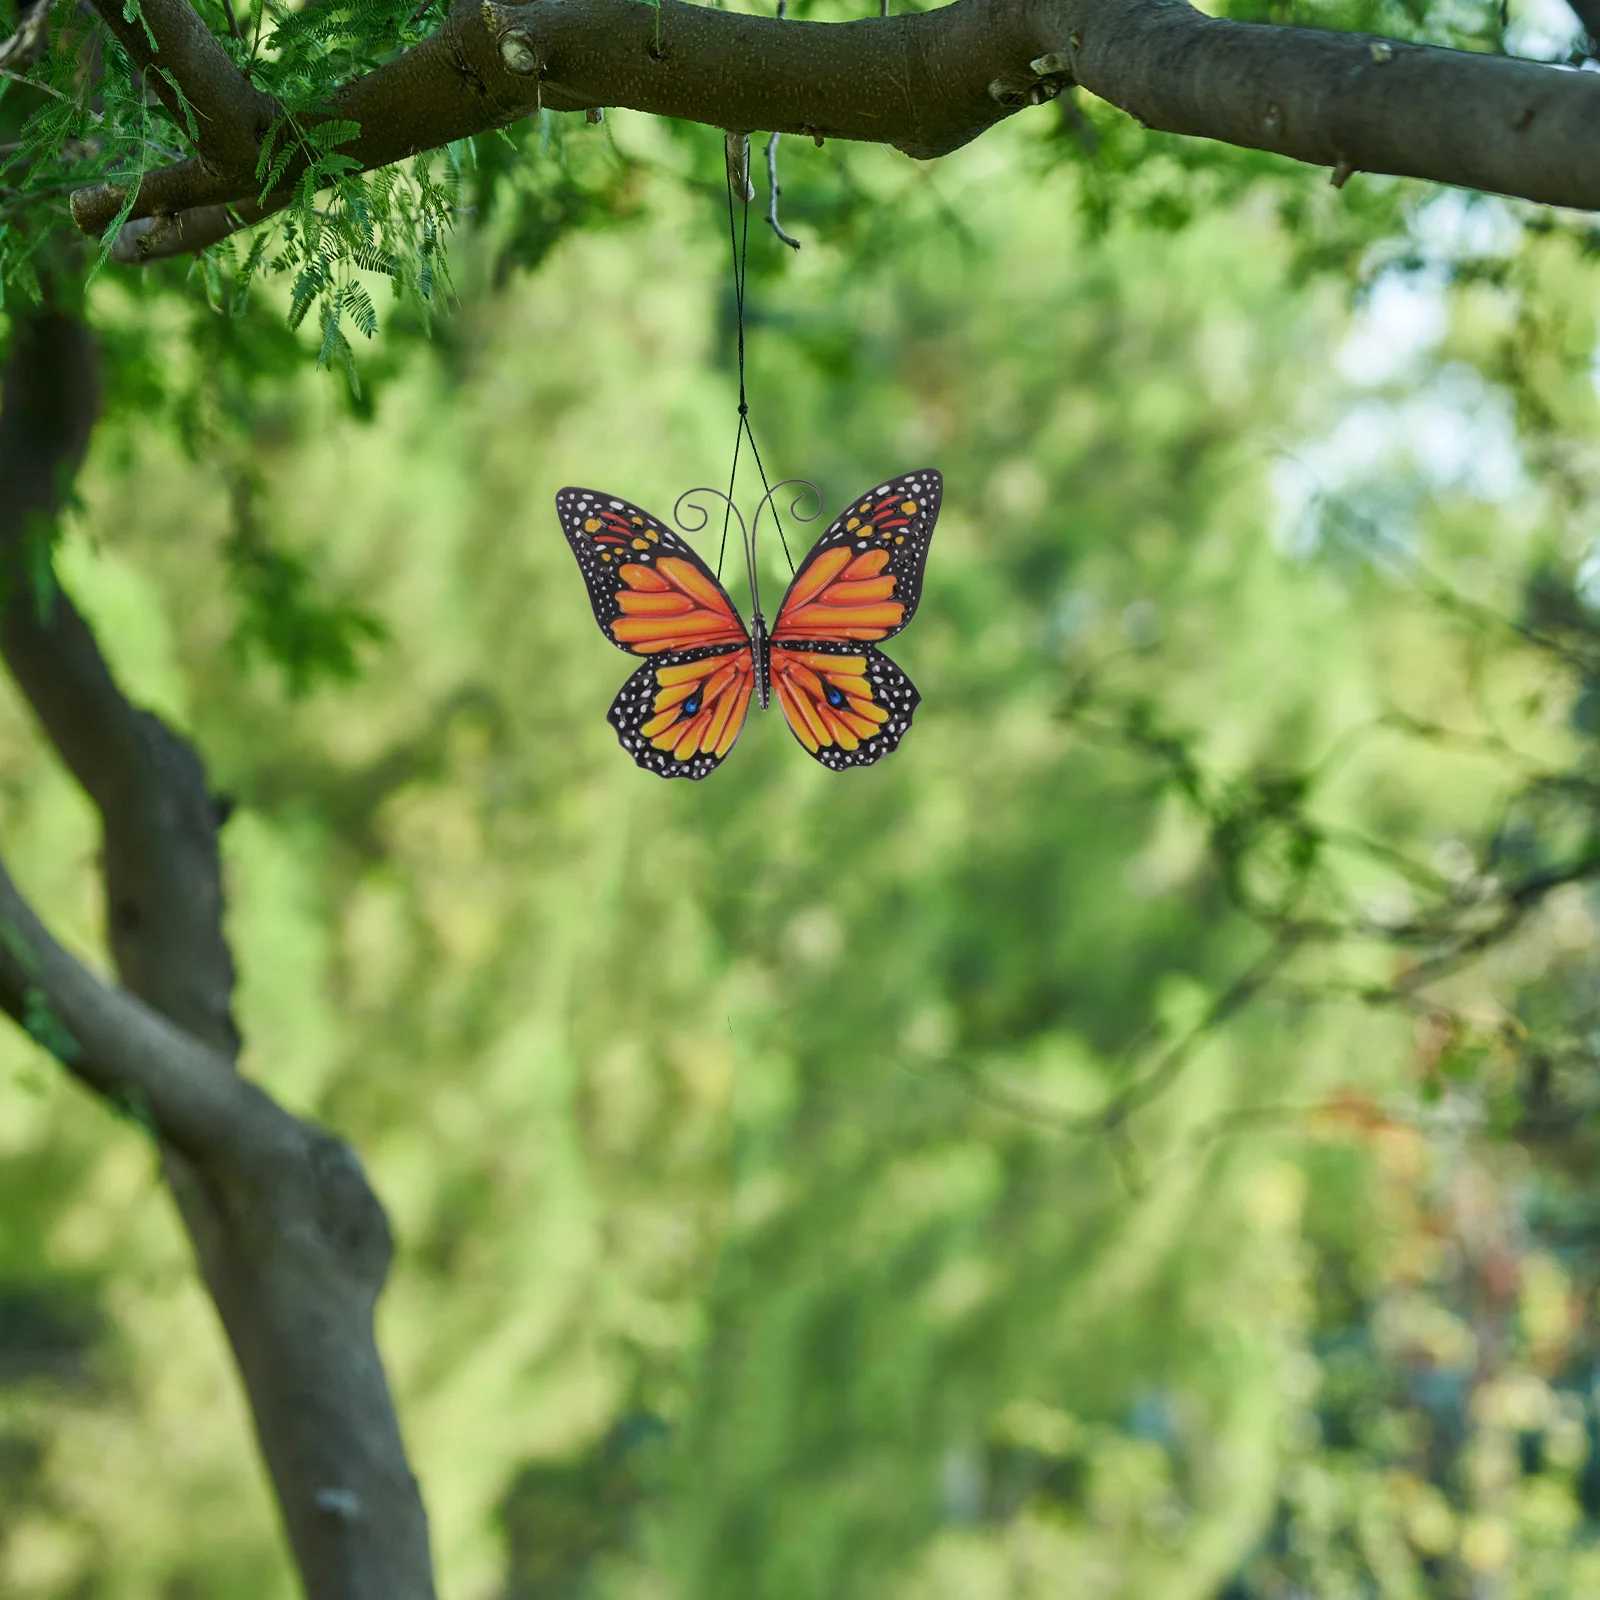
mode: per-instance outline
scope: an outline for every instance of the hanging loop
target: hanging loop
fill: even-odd
[[[725,130],[725,153],[729,184],[736,198],[745,204],[755,198],[755,190],[751,180],[750,137],[749,132],[739,133]]]

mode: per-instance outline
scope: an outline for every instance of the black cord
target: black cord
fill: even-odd
[[[749,408],[746,391],[744,318],[749,216],[748,182],[742,204],[742,229],[736,225],[731,166],[726,175],[728,214],[736,307],[738,376],[739,380],[738,423],[730,473],[729,491],[724,513],[724,524],[716,571],[719,582],[724,560],[741,447],[747,437],[761,479],[765,496],[770,496],[771,490],[749,420]],[[773,516],[791,573],[795,567],[774,505]],[[754,542],[757,530],[753,525],[747,535],[751,542],[751,563],[753,571]],[[758,598],[752,593],[751,602],[753,608],[758,606]]]

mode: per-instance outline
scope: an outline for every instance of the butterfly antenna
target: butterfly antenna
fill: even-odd
[[[688,523],[684,510],[685,503],[691,501],[691,497],[704,494],[724,502],[724,529],[728,527],[730,518],[738,520],[741,531],[741,539],[748,545],[748,535],[743,518],[729,496],[720,490],[709,486],[699,486],[683,492],[674,504],[673,519],[684,532],[692,534],[702,532],[709,522],[710,512],[704,507],[690,502],[687,511],[700,517],[700,522],[693,524]]]
[[[824,504],[824,497],[817,485],[809,480],[796,477],[780,481],[768,489],[757,506],[752,522],[752,530],[758,527],[762,510],[769,509],[785,553],[789,557],[788,546],[774,500],[780,490],[796,485],[800,486],[789,505],[789,515],[795,520],[806,523],[812,522],[821,514]],[[811,513],[803,513],[798,509],[808,493],[816,498],[816,507]],[[792,573],[795,565],[790,557],[789,563]]]

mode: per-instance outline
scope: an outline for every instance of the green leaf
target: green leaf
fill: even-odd
[[[377,332],[377,317],[369,295],[359,283],[352,282],[346,285],[342,299],[343,306],[362,333],[370,339]]]
[[[340,328],[342,306],[340,302],[334,300],[325,306],[323,312],[324,335],[318,357],[317,367],[322,368],[329,364],[329,357],[338,347],[339,343],[343,338]]]

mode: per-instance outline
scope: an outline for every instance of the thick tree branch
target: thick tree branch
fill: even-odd
[[[0,650],[45,732],[103,817],[108,933],[123,983],[229,1061],[239,1043],[229,1012],[234,969],[221,930],[222,900],[216,853],[216,820],[197,757],[157,718],[127,704],[84,621],[49,573],[49,536],[57,506],[87,443],[97,398],[92,349],[82,325],[62,314],[19,319],[0,390],[0,479],[8,488],[0,512]]]
[[[142,1120],[161,1143],[164,1168],[242,1373],[262,1449],[310,1600],[347,1600],[354,1595],[433,1600],[427,1526],[375,1346],[371,1319],[392,1253],[386,1218],[353,1153],[338,1139],[293,1117],[233,1069],[237,1038],[229,1011],[233,967],[223,935],[217,812],[195,752],[151,714],[132,707],[116,684],[86,623],[53,581],[47,536],[87,441],[95,410],[94,363],[86,329],[58,312],[16,318],[0,398],[0,649],[43,727],[102,815],[109,935],[124,989],[109,988],[51,937],[0,867],[0,1004],[86,1084]]]
[[[175,1150],[202,1159],[270,1162],[282,1154],[283,1112],[232,1071],[230,1063],[127,992],[106,986],[50,936],[0,865],[0,1006],[82,1081],[160,1135]]]
[[[1408,176],[1555,205],[1600,210],[1600,171],[1592,157],[1593,130],[1600,115],[1600,83],[1594,75],[1505,57],[1385,41],[1375,36],[1239,23],[1206,17],[1181,0],[1072,0],[1078,20],[1069,47],[1072,74],[1084,87],[1158,129],[1273,152],[1345,173],[1357,171]]]
[[[1600,123],[1600,83],[1595,76],[1512,59],[1303,28],[1238,23],[1205,15],[1182,0],[963,0],[927,13],[828,25],[746,15],[668,0],[536,0],[526,5],[457,0],[445,25],[428,40],[333,94],[331,115],[359,123],[361,133],[340,148],[366,170],[518,119],[540,107],[568,110],[618,105],[738,131],[764,130],[889,143],[917,158],[953,151],[1017,109],[1077,83],[1155,128],[1270,151],[1334,169],[1406,175],[1554,204],[1600,210],[1600,166],[1590,159],[1591,130]],[[144,218],[255,198],[253,159],[224,168],[208,157],[146,175],[131,215]],[[80,227],[97,233],[117,214],[125,192],[113,184],[73,196]]]
[[[213,170],[241,174],[254,171],[260,139],[276,113],[275,101],[250,83],[187,0],[142,0],[139,8],[125,7],[123,0],[93,0],[102,21],[144,73],[148,84],[181,127],[191,125],[183,102],[193,114],[194,134],[204,165]]]

